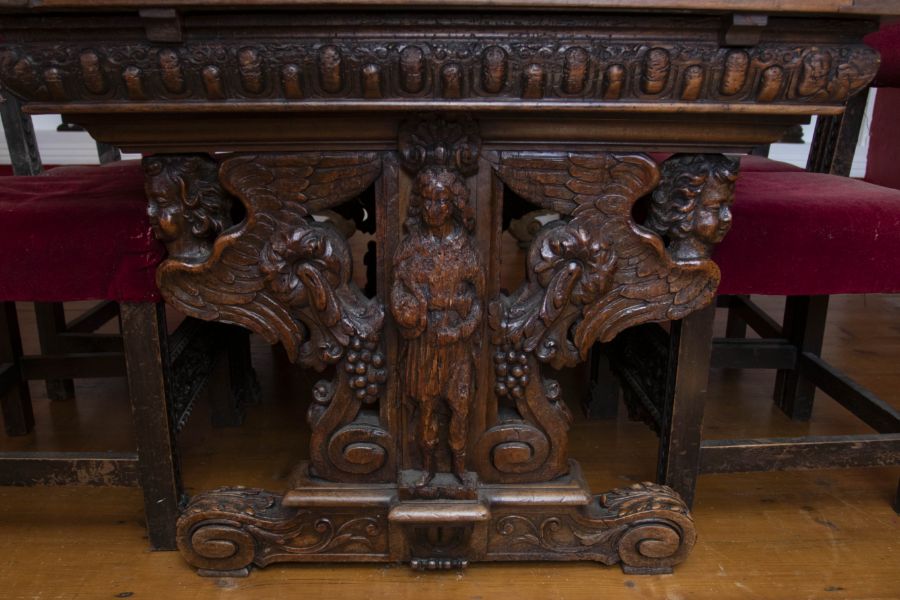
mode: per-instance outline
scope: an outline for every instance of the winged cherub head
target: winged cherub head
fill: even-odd
[[[674,155],[662,165],[660,184],[653,193],[649,216],[645,225],[668,240],[670,254],[677,260],[696,260],[709,258],[713,246],[721,241],[730,229],[732,218],[730,210],[739,167],[739,160],[716,154]]]
[[[148,213],[153,231],[157,238],[166,244],[170,256],[185,258],[206,255],[206,247],[213,238],[226,228],[230,220],[230,200],[222,191],[218,183],[217,164],[210,158],[201,154],[182,157],[147,157],[142,161],[146,180],[145,189],[148,200]]]

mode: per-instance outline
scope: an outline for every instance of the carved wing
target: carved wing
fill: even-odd
[[[245,221],[218,237],[208,257],[200,263],[170,258],[160,266],[156,279],[168,302],[191,316],[241,325],[259,333],[270,343],[282,341],[291,360],[321,368],[339,358],[351,335],[366,337],[381,325],[381,308],[365,298],[350,281],[351,260],[345,240],[330,225],[312,223],[309,213],[336,205],[359,194],[374,181],[380,171],[380,157],[375,153],[297,153],[242,156],[225,160],[218,171],[223,186],[246,205]]]
[[[535,351],[538,357],[556,367],[570,366],[584,359],[595,341],[609,341],[621,330],[640,323],[680,318],[712,301],[719,278],[718,268],[709,260],[682,262],[672,260],[659,236],[635,224],[631,212],[636,200],[654,189],[660,177],[655,162],[642,155],[620,155],[609,153],[572,153],[566,154],[500,153],[495,166],[497,174],[515,193],[538,205],[572,217],[569,221],[546,227],[535,237],[528,258],[527,283],[505,306],[504,334],[514,343],[522,341],[524,351]]]

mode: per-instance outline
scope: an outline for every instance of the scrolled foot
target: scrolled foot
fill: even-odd
[[[178,547],[187,562],[205,576],[246,576],[256,557],[257,545],[252,528],[283,521],[286,515],[280,505],[281,496],[263,490],[240,488],[224,488],[202,494],[191,500],[178,521],[176,534]]]
[[[688,508],[675,491],[668,487],[650,483],[640,483],[624,489],[617,489],[601,496],[601,506],[614,513],[616,518],[625,522],[623,533],[619,537],[616,545],[623,572],[635,574],[647,574],[670,573],[673,566],[683,561],[691,551],[697,536]]]

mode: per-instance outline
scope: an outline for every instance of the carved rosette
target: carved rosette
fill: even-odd
[[[189,156],[144,159],[152,222],[171,252],[157,272],[158,284],[167,302],[191,316],[241,325],[261,334],[269,343],[282,342],[291,361],[320,370],[334,364],[336,379],[318,383],[308,417],[314,429],[310,456],[316,474],[336,480],[388,481],[396,475],[393,435],[381,426],[378,411],[386,374],[381,338],[384,311],[378,301],[367,299],[351,280],[351,255],[345,239],[331,224],[314,222],[310,213],[330,208],[361,193],[380,174],[380,157],[373,153],[306,153],[290,155],[272,154],[226,158],[218,168],[212,159]],[[208,225],[205,214],[225,214],[223,188],[244,204],[247,214],[243,222],[211,240],[221,227]],[[183,225],[177,228],[165,225],[170,222]]]

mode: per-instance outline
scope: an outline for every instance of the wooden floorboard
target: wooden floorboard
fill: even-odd
[[[392,565],[278,565],[252,572],[248,579],[198,578],[176,553],[151,553],[147,548],[140,491],[126,488],[0,488],[0,599],[62,598],[69,599],[124,598],[163,600],[221,598],[437,599],[552,598],[601,600],[609,598],[663,598],[671,600],[738,598],[797,599],[900,598],[900,519],[888,504],[897,487],[898,468],[701,476],[694,511],[699,538],[691,557],[670,576],[625,576],[618,568],[586,563],[475,564],[463,572],[423,573]],[[263,403],[249,408],[244,427],[213,430],[204,404],[199,404],[182,437],[185,482],[190,493],[221,485],[238,484],[281,490],[295,461],[307,455],[308,430],[304,419],[313,375],[290,367],[281,353],[254,337],[253,356],[263,387]],[[78,381],[75,402],[48,402],[40,382],[32,382],[37,430],[25,438],[0,438],[2,451],[132,450],[124,381],[112,379]],[[832,303],[824,356],[897,407],[900,403],[900,296],[836,297]],[[713,371],[706,417],[706,438],[782,437],[869,432],[837,404],[819,394],[811,423],[792,423],[770,404],[774,374],[765,371]],[[595,493],[654,476],[656,439],[644,425],[627,421],[623,407],[618,420],[602,422],[575,421],[572,433],[572,455],[580,461]],[[23,321],[30,332],[29,307],[22,306]],[[724,330],[724,314],[720,311],[716,329]],[[577,408],[579,399],[569,396],[571,406]],[[763,303],[778,311],[778,301]]]

